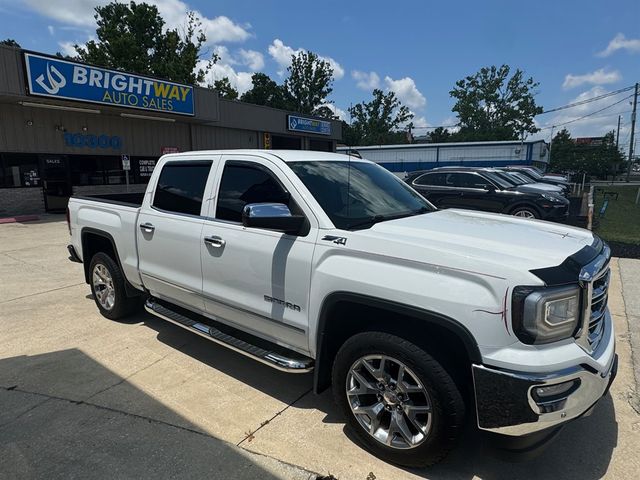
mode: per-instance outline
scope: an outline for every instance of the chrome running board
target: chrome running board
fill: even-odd
[[[248,334],[244,335],[248,338],[256,338],[257,343],[265,344],[274,348],[265,348],[252,344],[247,341],[224,332],[213,326],[197,320],[198,315],[194,313],[192,318],[169,308],[166,302],[161,302],[151,297],[145,303],[145,309],[152,314],[212,341],[260,362],[278,370],[290,373],[306,373],[312,371],[315,360]]]

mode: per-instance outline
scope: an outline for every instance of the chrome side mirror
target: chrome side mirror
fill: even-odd
[[[302,215],[293,215],[290,211],[287,205],[279,203],[254,203],[245,205],[242,214],[242,222],[245,227],[261,228],[283,232],[288,234],[295,235],[300,233],[305,222],[305,217]]]

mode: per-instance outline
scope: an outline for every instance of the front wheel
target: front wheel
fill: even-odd
[[[523,218],[528,219],[536,219],[540,218],[539,213],[534,208],[526,206],[516,207],[511,213],[512,215]]]
[[[441,365],[423,349],[402,338],[382,332],[364,332],[356,335],[347,340],[338,353],[333,366],[332,383],[335,400],[345,414],[348,425],[367,449],[382,459],[404,466],[421,467],[435,464],[444,458],[454,445],[463,424],[465,407],[460,393],[454,382]]]

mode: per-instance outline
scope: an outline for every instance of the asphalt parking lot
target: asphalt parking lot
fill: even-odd
[[[640,405],[635,387],[640,365],[633,366],[632,345],[640,347],[640,260],[614,259],[610,305],[616,327],[619,373],[612,389],[590,417],[573,422],[540,458],[526,463],[507,463],[492,456],[471,431],[456,451],[437,467],[417,471],[400,469],[380,461],[361,449],[346,432],[328,391],[318,397],[311,392],[312,376],[280,373],[143,312],[122,323],[101,318],[84,283],[80,265],[67,261],[68,232],[62,216],[49,216],[37,222],[0,225],[0,478],[278,478],[309,479],[331,474],[339,479],[457,478],[568,478],[583,479],[636,477],[640,467]]]

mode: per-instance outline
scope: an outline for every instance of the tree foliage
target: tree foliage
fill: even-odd
[[[372,93],[373,99],[368,102],[362,102],[349,108],[349,112],[352,117],[352,123],[343,130],[343,139],[347,145],[367,145],[401,143],[406,143],[406,132],[402,130],[403,125],[409,127],[413,115],[407,107],[401,104],[393,91],[386,93],[379,89],[375,89]]]
[[[240,98],[241,101],[253,104],[285,109],[287,108],[286,93],[283,86],[278,84],[267,75],[263,73],[256,73],[252,75],[252,88],[243,94]]]
[[[552,140],[551,151],[551,161],[550,168],[554,171],[584,173],[592,176],[605,177],[609,174],[615,173],[625,159],[615,144],[614,131],[608,132],[603,138],[602,143],[597,145],[577,144],[565,128],[556,134]]]
[[[7,38],[7,39],[0,41],[0,45],[3,45],[17,48],[21,48],[20,44],[15,40],[10,38]]]
[[[212,87],[218,92],[219,97],[225,99],[234,100],[238,99],[239,94],[237,90],[231,85],[228,76],[223,78],[215,81]]]
[[[429,142],[432,143],[442,143],[446,142],[455,141],[451,139],[456,136],[450,132],[447,128],[441,126],[436,128],[428,134]]]
[[[538,131],[533,118],[544,110],[534,102],[535,90],[539,84],[531,78],[524,78],[524,73],[518,69],[509,77],[511,69],[508,65],[483,67],[476,73],[458,81],[449,94],[457,100],[452,110],[458,115],[460,130],[455,136],[457,141],[516,140]]]
[[[192,84],[204,81],[206,70],[218,60],[216,55],[211,56],[207,67],[195,70],[202,53],[202,48],[206,40],[200,19],[192,12],[188,13],[186,25],[175,29],[165,29],[165,23],[156,6],[143,3],[123,3],[113,2],[103,6],[97,6],[95,17],[97,25],[96,33],[97,39],[88,41],[86,46],[74,45],[79,60],[105,67],[166,78],[174,81]]]
[[[328,102],[327,98],[332,91],[333,69],[329,63],[312,52],[302,51],[292,57],[292,61],[287,70],[289,75],[284,84],[287,104],[291,110],[305,114],[321,116],[332,118],[333,114],[330,109],[325,106]]]

